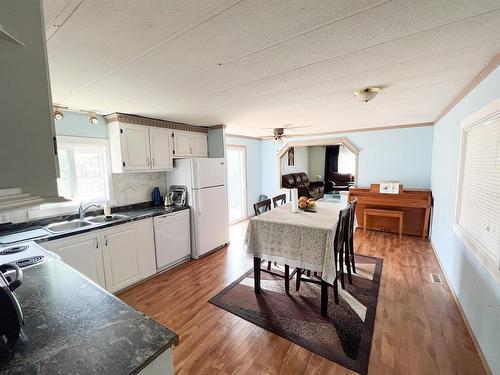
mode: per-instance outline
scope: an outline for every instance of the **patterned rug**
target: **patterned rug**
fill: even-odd
[[[253,268],[212,298],[209,302],[326,358],[361,374],[367,374],[382,265],[382,259],[356,255],[356,274],[353,274],[353,284],[348,284],[346,274],[345,281],[346,290],[342,290],[339,284],[339,305],[335,304],[333,298],[333,288],[329,288],[329,297],[328,318],[323,318],[320,313],[320,285],[302,281],[299,292],[295,292],[295,278],[290,281],[290,296],[285,294],[284,279],[264,272],[261,273],[261,295],[257,296],[254,292],[253,283]],[[275,272],[283,269],[273,266]]]

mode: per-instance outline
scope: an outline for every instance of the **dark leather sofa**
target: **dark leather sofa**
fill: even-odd
[[[309,198],[319,199],[324,196],[324,181],[316,181],[310,182],[306,173],[302,172],[298,173],[294,173],[290,174],[282,175],[282,187],[290,189],[291,188],[297,188],[299,197],[301,196],[305,196]]]
[[[327,179],[325,188],[326,192],[335,191],[345,191],[349,190],[349,187],[354,185],[354,176],[350,173],[345,174],[337,172],[330,172]]]

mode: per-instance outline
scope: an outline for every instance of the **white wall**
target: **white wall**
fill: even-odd
[[[308,170],[309,166],[309,154],[308,147],[294,147],[294,166],[288,166],[288,154],[283,155],[280,161],[281,165],[281,175],[292,173],[296,173],[303,172],[309,174]]]
[[[454,234],[453,227],[459,159],[460,129],[462,120],[491,102],[500,97],[500,67],[498,67],[437,123],[434,130],[431,184],[434,198],[434,204],[431,240],[441,263],[453,289],[459,300],[469,323],[494,374],[500,374],[500,286],[469,251],[463,242]],[[492,199],[486,195],[483,199]],[[482,187],[478,186],[478,192]]]
[[[326,146],[312,146],[308,147],[309,151],[309,164],[308,168],[309,172],[309,178],[312,182],[316,180],[315,176],[320,175],[324,181],[325,178],[324,173],[325,168],[325,164]]]

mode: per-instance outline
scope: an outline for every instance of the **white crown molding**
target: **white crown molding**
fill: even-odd
[[[175,130],[204,133],[207,133],[208,129],[207,127],[196,126],[192,125],[151,118],[119,113],[114,113],[109,115],[104,116],[107,124],[115,122],[132,124],[148,126],[166,128]]]

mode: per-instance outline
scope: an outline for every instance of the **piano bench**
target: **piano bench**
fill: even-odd
[[[397,218],[399,221],[399,229],[398,231],[400,240],[402,238],[403,224],[404,212],[399,210],[376,209],[366,208],[363,211],[363,230],[365,234],[366,231],[368,216],[375,216],[388,217]]]

